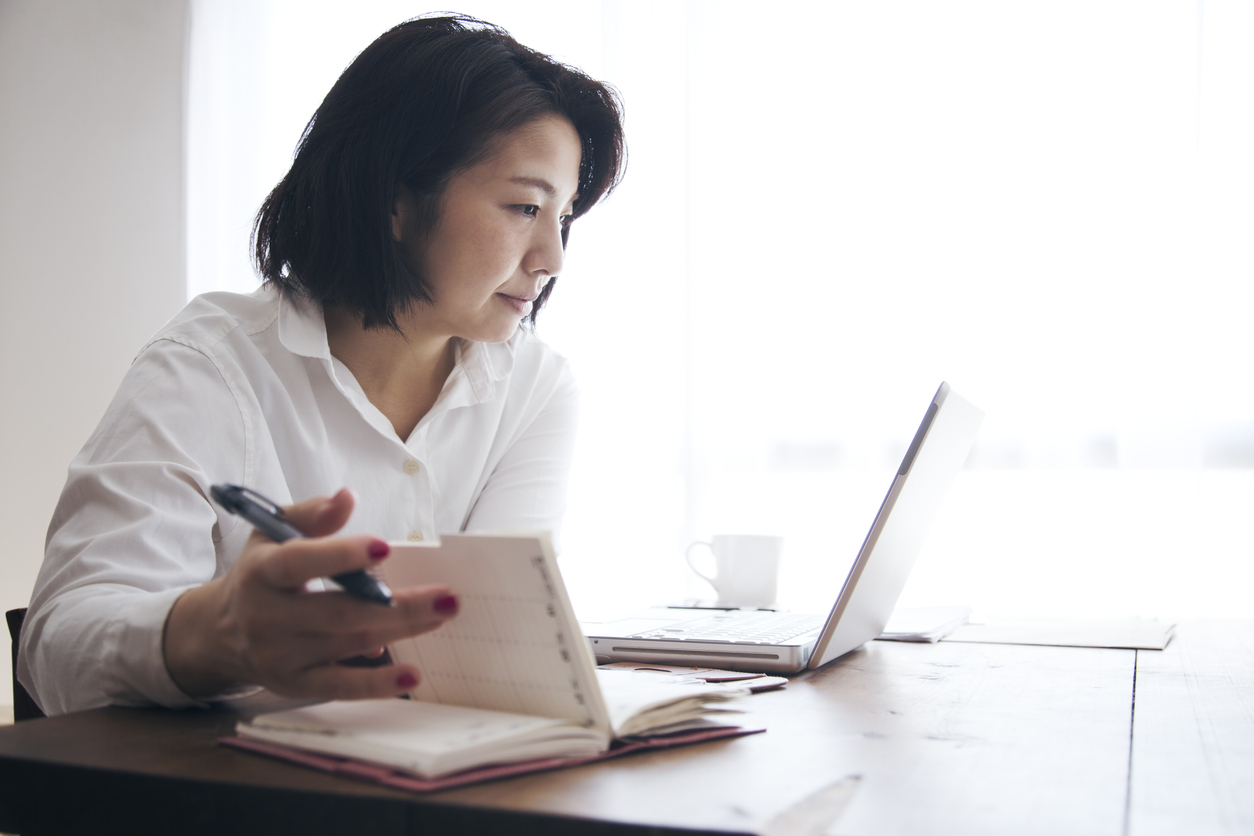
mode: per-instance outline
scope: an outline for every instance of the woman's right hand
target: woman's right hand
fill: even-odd
[[[256,684],[282,696],[317,699],[391,698],[414,688],[420,675],[412,666],[396,665],[374,668],[341,667],[337,661],[377,653],[388,643],[434,629],[457,613],[458,600],[446,586],[434,585],[394,590],[393,607],[363,601],[340,591],[306,591],[308,580],[375,566],[389,554],[386,542],[366,535],[331,537],[347,522],[355,500],[346,488],[330,498],[320,497],[284,508],[284,518],[308,536],[277,544],[255,531],[227,574],[181,595],[166,620],[163,647],[166,667],[175,683],[190,696],[204,699],[240,685]]]

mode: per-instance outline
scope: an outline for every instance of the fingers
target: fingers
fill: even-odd
[[[382,646],[436,629],[457,613],[457,599],[446,586],[405,588],[394,597],[394,607],[383,607],[358,600],[339,592],[305,594],[299,604],[274,616],[285,620],[286,626],[297,633],[298,641],[289,646],[286,665],[299,669],[330,663],[360,655],[381,655]]]
[[[322,699],[379,699],[399,696],[413,690],[420,680],[419,672],[410,665],[391,665],[373,669],[329,666],[311,669],[289,684],[290,688],[275,692],[288,696],[305,696]]]
[[[350,490],[343,488],[331,497],[316,497],[283,508],[283,518],[300,530],[308,537],[320,537],[330,535],[342,528],[350,517],[355,504],[355,498]]]
[[[294,539],[274,547],[264,559],[257,562],[255,569],[266,584],[285,590],[295,590],[303,588],[306,582],[314,578],[327,577],[346,572],[369,568],[385,558],[391,552],[387,543],[377,538],[366,535],[337,537]]]
[[[383,646],[437,628],[456,614],[458,599],[445,587],[417,587],[401,590],[392,608],[360,601],[340,592],[296,594],[276,593],[272,604],[262,608],[247,624],[246,633],[252,638],[248,643],[248,666],[260,674],[289,678],[313,668],[368,654],[378,657]]]
[[[270,690],[286,695],[330,699],[364,699],[393,697],[411,691],[419,681],[419,672],[410,665],[391,665],[381,668],[340,667],[330,663],[360,655],[381,655],[380,646],[434,629],[456,614],[457,600],[445,587],[407,588],[397,595],[394,608],[384,608],[357,601],[337,592],[309,594],[306,598],[318,607],[309,608],[310,612],[347,614],[352,619],[364,611],[370,624],[363,629],[342,633],[328,632],[328,621],[317,622],[324,632],[305,633],[288,646],[288,651],[282,662],[291,672],[280,681],[266,683]]]
[[[394,593],[392,607],[364,601],[340,591],[308,592],[307,581],[377,566],[391,552],[386,542],[367,535],[333,536],[347,521],[355,504],[352,494],[344,489],[332,497],[310,500],[285,508],[285,518],[308,536],[277,544],[256,533],[224,581],[229,602],[213,611],[229,613],[216,665],[228,680],[261,684],[273,692],[296,697],[353,699],[396,696],[416,686],[418,674],[412,667],[391,665],[379,669],[336,666],[337,661],[364,654],[379,657],[385,645],[435,629],[457,613],[458,598],[445,586],[412,587]]]

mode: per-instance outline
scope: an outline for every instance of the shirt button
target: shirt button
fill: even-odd
[[[407,537],[407,541],[414,542],[422,541],[424,538],[422,533],[418,531],[411,531]]]
[[[404,471],[406,474],[413,475],[419,471],[420,467],[420,462],[412,458],[406,460],[403,466]]]

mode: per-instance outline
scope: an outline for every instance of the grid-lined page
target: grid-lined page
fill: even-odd
[[[382,568],[387,583],[394,589],[433,583],[447,584],[459,598],[459,614],[435,631],[395,643],[389,648],[395,661],[417,666],[422,680],[410,694],[415,699],[556,718],[609,730],[608,716],[595,677],[595,668],[565,591],[547,536],[445,535],[438,545],[396,544]]]

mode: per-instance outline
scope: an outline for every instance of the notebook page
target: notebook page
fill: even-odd
[[[557,718],[611,732],[608,714],[595,675],[595,666],[568,598],[546,534],[517,536],[445,535],[438,544],[392,544],[392,553],[382,567],[385,580],[394,590],[425,583],[445,583],[457,594],[460,604],[457,616],[435,631],[392,644],[390,650],[395,660],[418,667],[422,680],[411,693],[413,699]]]
[[[750,695],[750,690],[739,683],[707,683],[696,679],[621,670],[597,670],[597,676],[609,713],[616,737],[658,732],[658,728],[704,720],[703,726],[715,725],[705,719],[713,714],[740,713],[740,709],[714,707]]]

